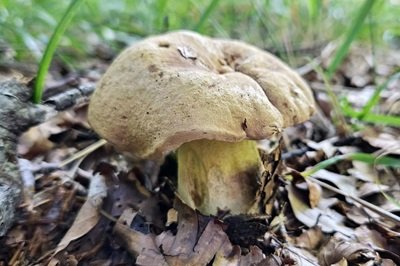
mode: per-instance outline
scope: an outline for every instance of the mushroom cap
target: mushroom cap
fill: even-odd
[[[100,81],[90,101],[88,119],[94,130],[122,151],[126,151],[141,158],[159,158],[187,142],[199,139],[206,139],[233,142],[249,139],[258,140],[271,137],[281,132],[283,128],[306,121],[314,111],[314,99],[311,91],[302,78],[279,59],[267,52],[239,41],[209,38],[193,32],[185,31],[178,31],[162,35],[147,38],[134,44],[122,52],[110,66]]]

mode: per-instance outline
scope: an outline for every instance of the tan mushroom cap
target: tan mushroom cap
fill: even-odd
[[[258,140],[268,138],[280,132],[284,128],[307,120],[314,111],[314,101],[311,91],[299,75],[274,56],[253,46],[237,41],[213,39],[188,31],[178,31],[145,39],[136,43],[121,53],[105,73],[91,99],[88,118],[93,129],[123,152],[127,151],[141,158],[158,158],[177,148],[183,143],[199,139],[206,139],[233,142],[249,139]]]

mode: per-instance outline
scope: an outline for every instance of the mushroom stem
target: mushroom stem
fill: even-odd
[[[260,180],[263,169],[262,162],[255,141],[246,140],[235,143],[202,139],[183,144],[177,151],[178,167],[178,193],[181,199],[192,208],[197,209],[202,213],[207,215],[211,214],[215,215],[220,210],[229,210],[231,214],[242,214],[247,213],[255,201],[256,193],[260,186]]]

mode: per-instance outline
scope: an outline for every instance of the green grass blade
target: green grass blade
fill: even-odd
[[[40,103],[42,98],[44,85],[45,83],[45,79],[47,75],[49,67],[55,51],[61,38],[69,24],[72,18],[78,9],[80,5],[85,0],[72,0],[72,1],[57,26],[47,45],[44,53],[40,63],[33,94],[33,103]]]
[[[387,88],[388,84],[394,80],[399,79],[400,77],[400,72],[397,72],[384,82],[384,83],[377,87],[372,96],[364,107],[360,113],[358,118],[361,119],[368,115],[371,111],[374,106],[378,103],[380,98],[380,94],[383,90]]]
[[[201,32],[204,25],[206,21],[215,9],[217,6],[220,0],[211,0],[203,14],[201,16],[197,24],[195,25],[194,30],[198,32]]]
[[[348,133],[350,130],[350,126],[348,125],[344,116],[344,113],[338,99],[336,95],[333,91],[331,83],[326,74],[322,69],[321,67],[316,65],[314,69],[323,79],[325,85],[326,91],[329,97],[333,110],[333,115],[332,119],[335,126],[338,131],[342,133]]]
[[[361,29],[364,21],[371,10],[376,0],[365,0],[363,4],[358,11],[354,20],[349,30],[340,46],[337,51],[332,61],[328,67],[327,72],[327,78],[331,79],[336,70],[341,63],[344,58],[347,54],[351,44]]]
[[[319,163],[311,168],[301,173],[305,177],[309,176],[315,173],[320,170],[324,169],[340,161],[345,160],[350,160],[359,161],[370,164],[382,165],[386,166],[395,167],[400,167],[400,159],[395,158],[388,156],[376,156],[372,154],[365,153],[361,153],[355,152],[357,153],[350,153],[348,154],[335,156]]]
[[[168,30],[168,25],[165,25],[165,12],[168,2],[167,0],[160,0],[156,2],[156,11],[155,9],[156,14],[157,22],[156,20],[157,31],[159,32],[163,32],[167,30]]]
[[[341,104],[341,108],[343,113],[345,116],[360,120],[364,122],[372,123],[376,124],[380,124],[389,126],[400,127],[400,116],[383,115],[379,114],[369,113],[362,115],[362,113],[355,110],[351,107],[349,102],[347,100],[343,100]]]
[[[311,22],[314,23],[316,22],[320,13],[320,10],[322,5],[321,0],[308,0],[307,3],[308,11],[310,19]]]

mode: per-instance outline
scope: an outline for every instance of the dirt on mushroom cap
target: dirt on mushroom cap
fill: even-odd
[[[213,39],[188,31],[179,31],[148,38],[134,44],[120,54],[104,75],[92,97],[89,109],[89,120],[93,128],[102,136],[122,151],[127,151],[141,158],[152,157],[160,157],[186,142],[198,139],[208,139],[232,142],[248,139],[265,139],[279,133],[285,127],[307,120],[314,110],[314,101],[310,90],[303,80],[280,60],[268,53],[250,45],[237,41]]]

